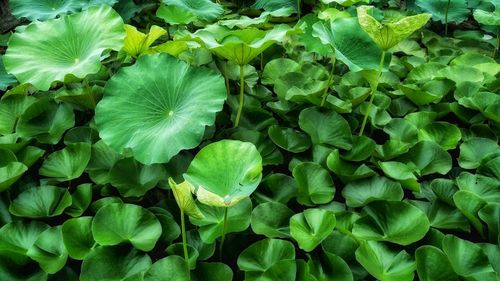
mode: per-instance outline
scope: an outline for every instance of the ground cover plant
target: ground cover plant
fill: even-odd
[[[4,0],[0,2],[0,202],[0,280],[163,281],[342,281],[365,280],[400,281],[487,281],[500,280],[500,81],[498,60],[500,15],[499,0],[244,0],[222,1],[200,0]]]

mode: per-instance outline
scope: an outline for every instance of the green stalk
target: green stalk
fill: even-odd
[[[493,57],[495,60],[496,54],[498,49],[500,49],[500,27],[498,26],[497,25],[496,40],[496,46],[493,53]]]
[[[326,101],[328,95],[328,91],[330,87],[331,83],[333,79],[335,67],[336,60],[334,59],[333,58],[332,68],[329,74],[329,75],[325,91],[324,90],[322,101],[320,106],[323,107]]]
[[[227,231],[227,218],[228,208],[230,207],[226,207],[224,211],[223,227],[223,231],[221,239],[219,246],[219,256],[220,260],[222,260],[222,256],[223,246],[225,240],[225,236]]]
[[[298,18],[300,21],[301,17],[301,0],[297,0],[297,8]]]
[[[224,65],[224,72],[225,82],[227,94],[228,96],[230,92],[229,77],[228,79],[227,68],[227,61]]]
[[[445,12],[445,35],[447,38],[448,34],[448,14],[451,1],[452,0],[448,0],[447,6]]]
[[[190,280],[190,278],[189,257],[187,247],[187,240],[185,226],[185,219],[184,212],[181,207],[180,209],[181,221],[181,231],[183,248],[185,263],[185,269],[188,277]]]
[[[378,72],[377,80],[375,85],[371,92],[371,95],[367,109],[362,122],[361,128],[358,136],[362,136],[367,122],[368,116],[370,112],[373,102],[376,90],[377,90],[380,78],[382,73],[384,61],[385,59],[385,51],[382,51],[382,53],[379,67]]]
[[[243,65],[240,65],[240,85],[239,102],[239,106],[234,126],[235,128],[238,127],[242,112],[244,100],[244,74]]]

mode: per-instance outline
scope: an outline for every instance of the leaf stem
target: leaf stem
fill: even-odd
[[[298,18],[300,21],[301,17],[301,0],[297,0],[297,8]]]
[[[235,128],[238,127],[242,112],[244,100],[244,72],[243,65],[240,65],[240,86],[239,101],[239,105],[235,122],[234,126]]]
[[[189,256],[187,248],[187,241],[185,225],[185,219],[184,212],[181,207],[180,209],[181,221],[181,231],[184,256],[185,264],[185,268],[188,278],[190,279],[189,257]]]
[[[328,91],[332,82],[334,74],[336,60],[334,59],[332,64],[332,68],[329,74],[328,80],[327,83],[320,106],[323,107],[326,101],[328,95]]]
[[[451,0],[448,0],[447,6],[445,12],[445,35],[447,38],[448,34],[448,16]]]
[[[228,211],[229,207],[226,207],[224,211],[223,227],[223,231],[221,239],[219,246],[219,256],[220,260],[222,260],[222,256],[223,246],[224,243],[227,230],[227,219]]]
[[[364,116],[359,134],[359,136],[362,136],[367,122],[368,116],[370,112],[373,102],[376,90],[377,90],[380,78],[382,73],[384,61],[385,59],[385,52],[383,49],[382,53],[379,67],[378,72],[376,83],[374,86],[371,91],[371,95],[367,109]]]
[[[500,50],[500,26],[497,26],[496,33],[496,45],[494,49],[493,55],[493,59],[495,59],[497,51],[498,51],[499,48]]]

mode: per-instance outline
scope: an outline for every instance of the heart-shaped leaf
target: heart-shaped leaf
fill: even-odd
[[[332,211],[321,209],[308,209],[303,212],[296,214],[290,218],[290,233],[293,239],[297,241],[299,245],[299,247],[305,251],[310,252],[320,244],[327,236],[331,234],[336,223],[335,215]]]
[[[35,187],[28,189],[15,198],[9,207],[9,211],[16,216],[32,218],[44,218],[56,216],[62,214],[64,210],[72,204],[72,199],[70,194],[67,189],[51,186],[41,186],[39,187]]]
[[[92,222],[92,231],[95,241],[101,245],[116,245],[125,242],[129,242],[136,248],[143,251],[149,251],[153,248],[160,236],[162,231],[161,225],[153,213],[139,206],[131,204],[113,203],[115,204],[109,204],[99,209]]]

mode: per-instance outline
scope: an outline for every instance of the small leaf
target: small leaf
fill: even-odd
[[[336,223],[335,215],[332,211],[321,209],[308,209],[303,212],[296,214],[290,218],[290,231],[292,238],[298,242],[299,247],[305,251],[309,252],[316,248],[326,237],[332,233]]]
[[[57,216],[62,214],[67,207],[71,206],[72,200],[70,193],[65,189],[52,186],[42,186],[38,187],[35,187],[28,189],[19,195],[11,204],[9,208],[9,211],[16,216],[32,218],[44,218]]]

